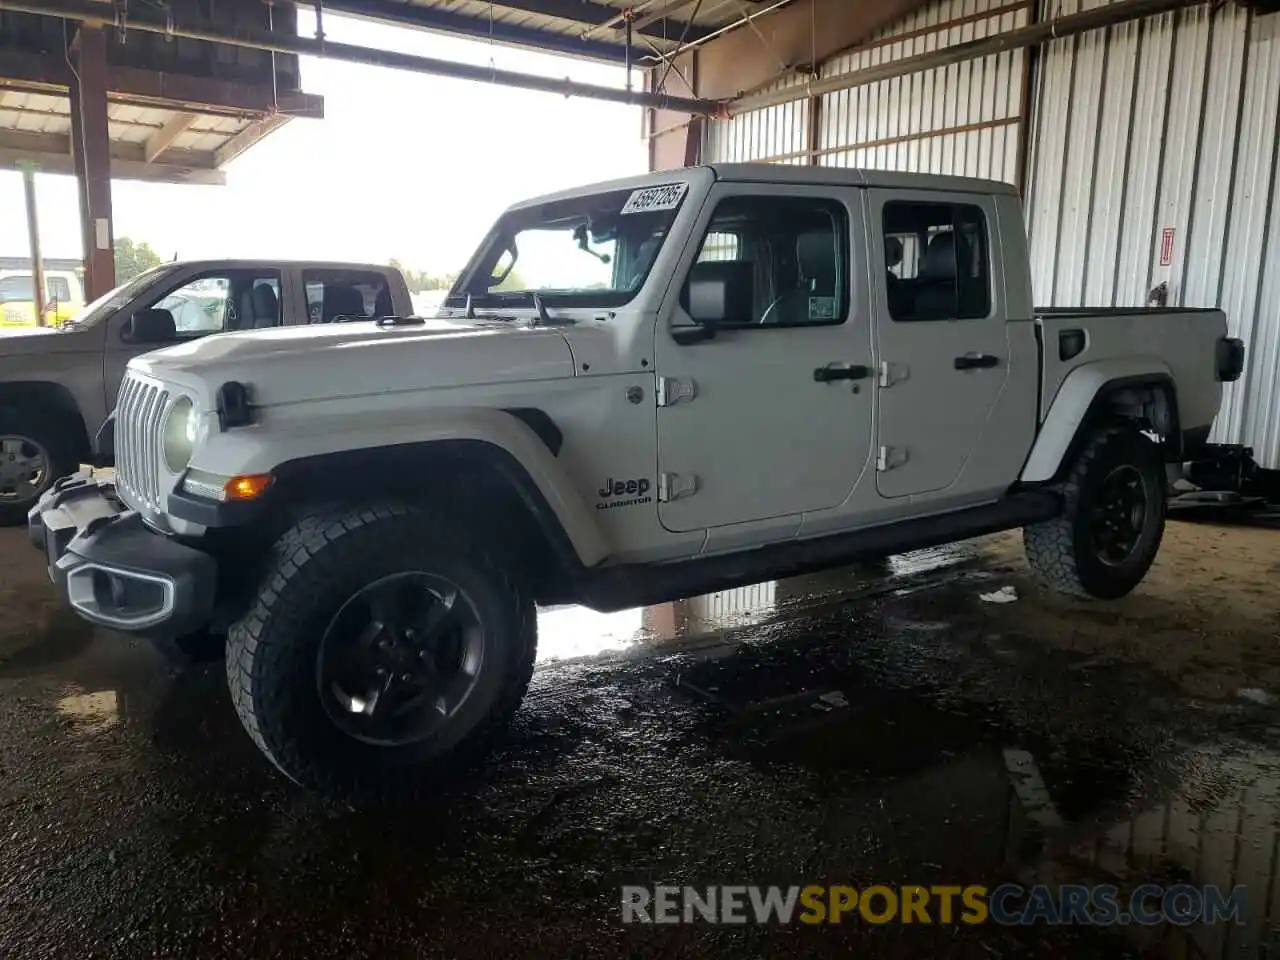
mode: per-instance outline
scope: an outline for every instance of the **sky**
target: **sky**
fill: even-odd
[[[113,181],[114,234],[150,243],[164,258],[276,257],[386,262],[395,257],[407,267],[437,274],[459,269],[499,213],[514,201],[559,189],[644,172],[648,161],[639,108],[347,63],[302,58],[302,89],[325,97],[324,120],[295,119],[227,165],[225,187]],[[596,84],[623,87],[623,68],[327,15],[324,26],[330,39]],[[37,203],[44,256],[79,257],[78,202],[74,178],[46,174],[37,176]],[[0,170],[0,223],[16,228],[0,230],[0,255],[28,256],[20,174]],[[310,13],[299,10],[301,32],[315,29]]]

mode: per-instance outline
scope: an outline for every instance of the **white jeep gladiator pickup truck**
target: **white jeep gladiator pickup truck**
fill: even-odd
[[[253,741],[290,778],[334,795],[375,796],[417,788],[482,745],[517,710],[534,665],[535,604],[576,602],[604,610],[671,599],[1022,526],[1030,563],[1057,588],[1088,597],[1119,598],[1141,581],[1161,543],[1168,464],[1187,460],[1206,439],[1226,382],[1239,377],[1244,354],[1218,310],[1035,310],[1019,198],[1007,184],[856,170],[750,165],[693,168],[569,191],[515,205],[497,221],[446,300],[440,316],[219,335],[131,360],[114,415],[115,478],[83,474],[61,480],[29,514],[29,530],[65,600],[88,621],[140,635],[167,636],[226,630],[227,673],[236,709]],[[504,289],[517,266],[529,290]]]
[[[147,271],[79,310],[55,327],[0,330],[0,526],[24,523],[31,508],[52,482],[90,460],[93,439],[113,406],[128,362],[143,352],[214,333],[413,313],[409,292],[402,273],[391,267],[345,263],[260,260],[209,260],[165,263]]]

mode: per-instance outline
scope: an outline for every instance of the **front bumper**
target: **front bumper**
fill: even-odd
[[[95,624],[142,636],[176,636],[206,627],[212,616],[218,568],[212,556],[154,531],[144,524],[141,516],[116,500],[113,481],[86,470],[58,481],[28,513],[28,533],[33,546],[45,553],[50,578],[64,601],[83,618]]]

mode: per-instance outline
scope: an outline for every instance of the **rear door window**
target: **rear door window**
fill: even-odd
[[[303,271],[303,279],[309,323],[351,322],[390,316],[396,313],[386,275],[373,271],[334,269],[312,269]]]
[[[883,225],[889,311],[894,321],[911,322],[985,318],[990,315],[992,300],[986,219],[980,207],[971,204],[892,201],[884,204]]]

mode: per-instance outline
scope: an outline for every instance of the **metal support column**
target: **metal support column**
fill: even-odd
[[[109,139],[106,92],[108,87],[105,31],[101,28],[85,24],[80,27],[74,46],[76,65],[71,87],[72,137],[80,196],[85,267],[86,301],[92,301],[116,286],[112,224]]]
[[[22,171],[31,262],[36,326],[42,326],[45,322],[46,300],[47,292],[42,254],[40,244],[35,186],[35,168],[32,164],[23,163]]]

